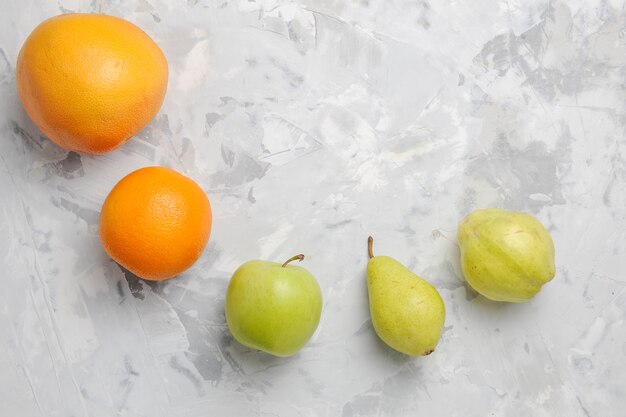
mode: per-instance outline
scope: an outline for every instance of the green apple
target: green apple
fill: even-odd
[[[310,338],[318,326],[322,307],[322,297],[320,288],[316,280],[306,269],[288,264],[292,261],[304,259],[304,255],[297,255],[282,264],[274,262],[259,260],[248,261],[238,268],[231,279],[227,292],[225,306],[226,319],[230,330],[237,341],[246,346],[264,351],[273,355],[283,357],[292,355],[302,348]]]

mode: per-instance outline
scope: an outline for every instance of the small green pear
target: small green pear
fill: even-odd
[[[427,355],[433,352],[439,341],[442,332],[445,319],[445,305],[438,291],[429,283],[412,272],[403,265],[391,257],[373,255],[373,239],[370,235],[368,242],[369,261],[367,267],[367,281],[370,310],[373,327],[380,338],[388,345],[399,352],[409,355]]]
[[[555,275],[554,246],[551,236],[542,224],[532,216],[525,213],[494,208],[473,211],[458,224],[458,238],[461,254],[461,264],[463,273],[470,286],[484,296],[494,301],[523,302],[530,300]]]
[[[313,334],[319,323],[322,306],[322,296],[320,287],[313,275],[304,268],[288,264],[293,261],[305,259],[303,254],[292,257],[282,264],[274,262],[259,260],[246,262],[235,271],[228,286],[225,303],[225,314],[228,326],[235,339],[245,346],[261,350],[276,356],[283,357],[293,355],[304,346]]]

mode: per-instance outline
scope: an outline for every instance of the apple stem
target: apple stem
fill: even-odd
[[[370,236],[368,238],[368,254],[370,259],[374,257],[373,252],[373,238],[374,237]]]
[[[292,257],[283,263],[282,266],[283,267],[287,266],[290,262],[297,260],[300,262],[306,257],[302,254],[299,254]]]

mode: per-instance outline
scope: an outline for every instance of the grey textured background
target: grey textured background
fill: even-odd
[[[515,416],[622,417],[626,408],[626,165],[626,13],[624,0],[509,1],[327,0],[310,1],[2,0],[0,10],[0,415],[21,417],[380,416]],[[65,152],[44,138],[25,115],[15,92],[15,61],[25,36],[44,18],[69,11],[96,11],[123,17],[145,29],[163,49],[170,63],[169,89],[163,107],[152,124],[118,151],[96,157]],[[212,199],[215,226],[208,248],[192,269],[170,282],[152,284],[123,273],[104,253],[96,236],[100,206],[111,187],[128,172],[146,165],[167,165],[196,179]],[[255,258],[282,260],[301,251],[308,256],[303,264],[319,279],[325,299],[322,320],[313,340],[296,356],[278,360],[234,343],[224,323],[223,300],[229,277],[240,263]],[[473,209],[490,206],[524,210],[536,215],[552,232],[557,251],[557,276],[530,303],[519,305],[491,303],[468,288],[460,275],[455,233],[458,220]],[[439,287],[448,309],[445,331],[437,352],[426,358],[406,358],[378,341],[369,322],[365,282],[366,236],[375,235],[377,253],[393,256]]]

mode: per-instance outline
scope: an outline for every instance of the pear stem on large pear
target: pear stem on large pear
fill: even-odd
[[[373,238],[374,237],[370,236],[368,238],[368,254],[370,259],[374,257],[373,252]]]
[[[297,260],[300,262],[306,257],[302,254],[299,254],[292,257],[283,263],[282,266],[283,267],[287,266],[290,262]]]

